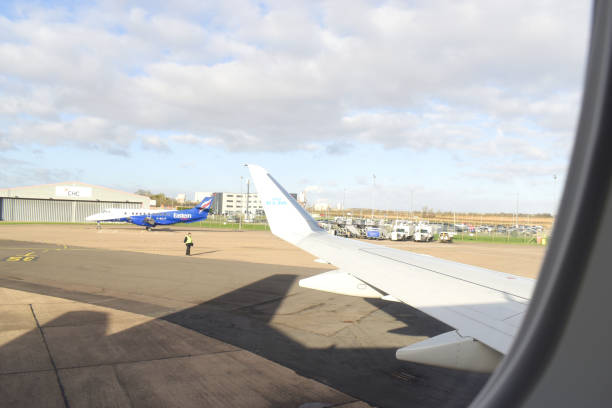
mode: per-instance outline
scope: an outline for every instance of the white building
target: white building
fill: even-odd
[[[248,216],[252,217],[263,213],[263,207],[261,201],[256,193],[242,193],[216,192],[213,207],[216,214],[229,215],[235,215],[242,214],[246,216],[248,210]]]
[[[180,193],[176,196],[176,200],[179,204],[183,204],[185,202],[186,198],[186,194],[184,193]]]
[[[322,199],[319,199],[314,205],[314,210],[317,211],[326,211],[330,209],[330,205],[329,204],[326,200]]]
[[[304,207],[306,204],[306,193],[307,192],[303,191],[299,193],[298,192],[297,199],[298,203]]]

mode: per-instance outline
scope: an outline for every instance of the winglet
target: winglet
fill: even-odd
[[[321,232],[322,230],[312,218],[282,186],[263,168],[256,165],[246,164],[251,174],[266,215],[272,233],[280,238],[293,244],[297,244],[301,240],[314,232]]]

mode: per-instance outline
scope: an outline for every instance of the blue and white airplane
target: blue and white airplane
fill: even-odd
[[[206,220],[212,206],[214,196],[204,198],[198,205],[191,209],[185,210],[173,210],[169,211],[163,210],[125,209],[110,208],[100,213],[97,213],[86,217],[86,221],[90,221],[125,222],[129,222],[138,225],[145,226],[147,230],[159,225],[169,225],[177,223],[188,223]]]

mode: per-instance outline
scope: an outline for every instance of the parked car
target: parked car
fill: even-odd
[[[439,241],[443,243],[451,243],[453,238],[451,234],[448,232],[444,231],[439,233]]]

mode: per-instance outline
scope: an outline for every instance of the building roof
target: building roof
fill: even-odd
[[[78,181],[67,181],[56,183],[14,187],[0,189],[0,197],[15,197],[26,198],[84,200],[117,201],[129,201],[146,202],[151,199],[145,196],[106,187],[94,185]]]

